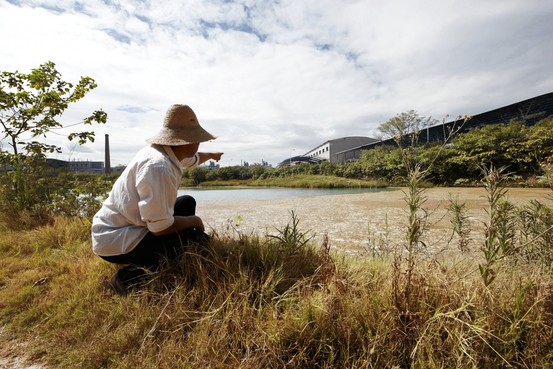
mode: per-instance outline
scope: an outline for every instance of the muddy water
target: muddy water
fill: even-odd
[[[292,197],[298,197],[319,196],[345,194],[359,194],[369,192],[378,192],[387,191],[387,189],[355,188],[332,189],[322,188],[292,188],[270,187],[209,187],[207,188],[183,188],[179,190],[179,195],[187,194],[192,196],[198,201],[207,201],[205,202],[230,200],[237,201],[242,200],[273,199]]]
[[[371,193],[318,196],[302,196],[268,199],[209,201],[198,201],[197,213],[204,221],[207,227],[222,233],[228,230],[231,223],[236,229],[245,234],[274,234],[290,221],[290,211],[294,211],[300,220],[300,229],[305,231],[309,230],[314,234],[316,242],[320,242],[326,233],[333,247],[341,250],[354,251],[365,251],[370,244],[386,239],[389,245],[404,243],[407,218],[404,188],[390,191]],[[482,224],[486,219],[486,194],[482,188],[433,188],[425,192],[426,201],[424,205],[429,212],[428,221],[429,230],[423,238],[434,251],[456,246],[450,243],[451,229],[450,219],[447,215],[448,200],[451,195],[467,205],[472,229],[472,243],[477,246],[481,239]],[[553,206],[552,191],[548,189],[517,189],[508,190],[507,197],[511,202],[518,204],[527,203],[533,198]]]

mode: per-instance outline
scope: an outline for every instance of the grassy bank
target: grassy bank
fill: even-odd
[[[309,234],[301,230],[301,221],[292,216],[290,224],[272,237],[250,237],[231,227],[214,235],[209,253],[190,250],[180,263],[155,276],[149,285],[126,297],[115,296],[104,284],[115,268],[90,253],[89,222],[59,217],[49,225],[29,231],[2,230],[4,235],[0,241],[2,267],[0,274],[0,345],[9,345],[15,340],[28,343],[25,354],[33,361],[46,363],[53,368],[173,368],[177,367],[238,368],[495,368],[503,367],[548,368],[553,359],[553,277],[550,269],[542,264],[504,257],[493,264],[494,283],[483,283],[480,271],[482,258],[474,259],[463,254],[451,259],[417,258],[416,267],[406,270],[403,257],[384,255],[380,257],[337,255],[330,253],[330,244],[314,245],[309,242]]]
[[[359,180],[333,176],[317,175],[294,175],[286,177],[275,177],[260,179],[237,180],[219,181],[210,181],[202,182],[200,186],[253,186],[303,188],[383,188],[388,186],[387,182],[374,180]]]

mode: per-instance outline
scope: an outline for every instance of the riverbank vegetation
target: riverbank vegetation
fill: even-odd
[[[253,179],[246,179],[216,180],[201,182],[200,186],[245,186],[268,187],[308,188],[383,188],[389,186],[386,182],[381,180],[357,179],[340,177],[329,175],[320,175],[299,174],[283,177],[268,177]],[[185,181],[185,184],[194,185],[196,182]]]

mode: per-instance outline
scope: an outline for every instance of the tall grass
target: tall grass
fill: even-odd
[[[491,368],[505,367],[548,368],[553,358],[553,278],[550,270],[535,261],[522,263],[508,257],[494,263],[495,280],[487,286],[478,272],[479,259],[453,260],[438,263],[431,259],[418,259],[410,277],[408,296],[396,296],[398,277],[405,282],[406,274],[398,275],[392,259],[364,257],[332,253],[330,241],[326,238],[320,246],[305,241],[310,235],[300,229],[300,222],[292,213],[290,223],[275,237],[239,236],[231,229],[216,232],[209,250],[189,250],[180,262],[163,269],[147,286],[125,297],[114,295],[104,284],[114,268],[91,254],[88,236],[89,224],[82,220],[58,218],[50,225],[31,231],[7,231],[0,241],[3,263],[0,276],[0,342],[8,343],[16,339],[28,342],[26,355],[32,361],[46,362],[52,368],[164,368],[187,367],[225,368]],[[406,298],[402,306],[397,298]]]

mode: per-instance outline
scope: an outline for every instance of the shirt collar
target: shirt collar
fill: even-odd
[[[163,148],[165,152],[168,156],[173,164],[174,164],[181,170],[183,170],[183,166],[174,153],[171,147],[166,145],[162,145]]]

